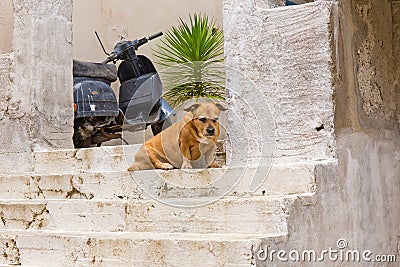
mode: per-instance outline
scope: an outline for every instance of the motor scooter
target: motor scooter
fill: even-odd
[[[139,47],[154,39],[164,35],[160,32],[151,36],[131,41],[123,40],[117,43],[111,53],[107,53],[97,34],[100,44],[107,56],[103,62],[98,63],[73,60],[74,98],[74,131],[73,140],[75,148],[83,148],[93,146],[99,146],[106,141],[119,138],[123,139],[122,132],[127,131],[134,132],[144,130],[150,125],[154,136],[172,124],[172,116],[175,112],[162,97],[162,84],[158,73],[150,59],[143,55],[135,54]],[[118,100],[110,84],[118,79],[120,83]],[[121,61],[117,69],[115,65],[118,61]]]

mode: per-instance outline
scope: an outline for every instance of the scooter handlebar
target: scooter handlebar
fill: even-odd
[[[101,64],[106,64],[112,61],[110,58],[111,57],[107,57],[106,59],[101,62]]]
[[[157,33],[152,35],[148,37],[145,37],[136,41],[132,41],[135,42],[136,42],[135,47],[136,50],[141,46],[147,43],[147,42],[159,37],[163,35],[162,31]]]
[[[152,35],[148,37],[148,40],[151,40],[159,37],[163,35],[163,33],[162,32],[158,32],[158,33]]]
[[[152,35],[148,37],[144,37],[144,38],[132,41],[129,41],[119,42],[114,49],[114,50],[106,59],[101,62],[102,64],[106,64],[115,60],[127,49],[129,49],[129,47],[134,47],[135,51],[136,50],[142,45],[148,42],[149,41],[159,37],[163,35],[162,31]]]
[[[115,54],[111,54],[111,55],[106,58],[106,59],[101,62],[101,64],[106,64],[112,61],[116,58],[116,55]]]

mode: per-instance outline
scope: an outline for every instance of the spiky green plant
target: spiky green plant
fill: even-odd
[[[210,20],[207,15],[199,14],[195,14],[189,17],[189,24],[184,21],[180,18],[178,27],[173,27],[165,33],[165,39],[155,52],[159,64],[167,68],[161,73],[166,91],[163,95],[172,106],[176,106],[189,99],[203,97],[223,99],[225,90],[224,81],[224,69],[221,63],[223,60],[223,31],[216,26],[215,20]]]

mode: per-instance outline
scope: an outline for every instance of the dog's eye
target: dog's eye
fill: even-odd
[[[205,118],[200,118],[199,120],[204,123],[208,120]]]
[[[218,118],[214,118],[213,121],[214,123],[218,121]]]

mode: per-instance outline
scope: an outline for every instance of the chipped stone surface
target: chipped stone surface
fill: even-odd
[[[201,234],[151,233],[133,233],[129,234],[123,233],[83,233],[79,235],[74,233],[60,232],[52,234],[45,232],[27,233],[16,231],[13,234],[16,238],[22,259],[29,259],[28,265],[40,265],[50,262],[54,266],[170,266],[251,266],[255,264],[254,251],[259,245],[262,240],[269,240],[273,243],[282,242],[284,238],[277,236],[270,237],[266,235],[247,235],[233,234],[221,235],[213,234],[205,235]]]
[[[13,43],[15,56],[15,78],[15,87],[25,89],[25,95],[31,95],[30,104],[25,107],[32,107],[30,111],[32,117],[30,122],[36,126],[31,129],[31,141],[33,150],[49,149],[72,148],[73,102],[72,90],[73,86],[72,73],[72,0],[52,1],[48,0],[42,2],[13,0],[15,14]],[[40,42],[34,40],[41,40]]]
[[[135,153],[139,150],[140,145],[131,145],[129,146],[111,146],[98,148],[78,149],[70,149],[51,151],[38,151],[34,153],[35,165],[35,173],[46,174],[58,174],[86,172],[96,172],[125,171],[132,164]]]
[[[174,208],[157,202],[137,201],[128,206],[127,213],[127,230],[135,232],[179,232],[212,233],[232,233],[263,234],[269,235],[280,234],[285,234],[287,231],[285,224],[286,215],[284,211],[286,206],[283,199],[262,197],[240,198],[226,197],[209,205],[193,209]]]
[[[285,6],[285,0],[255,0],[254,2],[254,6],[258,9],[268,9],[272,8]]]
[[[334,108],[332,100],[334,92],[332,69],[334,68],[332,38],[333,23],[331,19],[334,14],[333,3],[323,1],[291,7],[268,9],[259,9],[253,0],[225,0],[224,8],[225,61],[228,67],[234,69],[251,80],[257,88],[252,88],[250,82],[248,87],[235,83],[235,79],[228,80],[227,86],[237,94],[236,98],[246,98],[253,90],[259,90],[264,99],[265,104],[256,99],[251,99],[251,107],[262,105],[257,119],[248,115],[238,101],[234,99],[230,102],[236,113],[245,114],[248,118],[235,124],[237,120],[233,120],[228,123],[228,131],[230,135],[242,127],[251,129],[255,127],[252,122],[272,115],[275,125],[275,158],[279,163],[290,162],[296,162],[300,160],[315,160],[328,159],[335,155],[333,130]],[[243,145],[250,141],[249,146],[257,146],[257,137],[254,133],[244,137],[233,145],[234,153],[243,153]],[[247,154],[242,157],[247,158]]]
[[[0,228],[21,229],[39,229],[44,227],[48,224],[49,214],[45,203],[41,203],[37,204],[33,203],[29,205],[16,205],[11,202],[0,202]]]
[[[16,88],[14,84],[15,79],[14,72],[14,64],[15,56],[14,52],[9,54],[0,54],[0,128],[2,138],[0,141],[0,159],[2,163],[1,169],[3,173],[6,172],[24,172],[32,169],[31,148],[29,142],[30,139],[29,134],[29,109],[24,104],[30,105],[24,101],[25,95],[20,93]]]
[[[397,114],[398,123],[400,124],[400,53],[396,52],[400,50],[400,42],[399,42],[395,40],[400,40],[400,1],[392,1],[392,12],[393,28],[392,26],[393,31],[392,35],[393,43],[393,51],[394,67],[396,68],[395,81],[395,88],[394,90],[395,94],[395,99],[396,104]]]
[[[228,197],[209,205],[192,209],[188,208],[184,209],[169,206],[154,200],[132,200],[128,201],[110,200],[89,201],[85,200],[34,200],[0,201],[0,229],[27,229],[65,231],[126,232],[149,232],[166,233],[170,232],[183,233],[219,233],[264,234],[268,235],[281,234],[286,234],[287,230],[285,222],[289,206],[287,202],[290,198],[269,198],[265,197],[239,198]],[[209,216],[211,212],[214,216]]]
[[[85,149],[69,149],[50,151],[40,151],[34,152],[35,173],[46,174],[52,174],[86,172],[108,172],[117,171],[119,172],[127,170],[134,160],[134,156],[142,144],[135,144],[137,145],[108,146],[97,148],[96,147]],[[217,152],[216,158],[223,166],[225,163],[225,153],[220,150],[223,146],[223,141],[218,144],[219,149]]]
[[[73,105],[72,86],[72,60],[68,60],[72,55],[72,0],[54,1],[40,1],[42,2],[13,0],[14,21],[13,44],[13,53],[0,55],[0,81],[2,85],[0,92],[0,120],[2,140],[0,151],[0,158],[3,163],[2,171],[10,173],[22,173],[32,171],[33,165],[31,152],[35,150],[68,148],[72,148]]]
[[[380,5],[379,16],[376,16],[374,5],[377,5],[371,1],[364,4],[359,4],[353,1],[353,17],[358,26],[355,30],[356,35],[354,48],[356,52],[358,89],[360,93],[362,101],[362,108],[368,117],[375,113],[382,112],[385,105],[383,103],[385,95],[386,87],[392,87],[390,83],[392,72],[393,64],[391,60],[392,40],[390,38],[392,34],[391,23],[386,19],[391,16],[391,10],[390,5]],[[375,57],[378,51],[381,57]]]
[[[398,41],[397,29],[396,2],[388,2],[382,3],[375,1],[343,1],[339,7],[340,19],[338,29],[340,40],[337,48],[338,72],[337,80],[338,84],[336,94],[337,98],[343,100],[336,103],[336,129],[349,127],[358,131],[369,131],[376,135],[386,138],[397,138],[399,132],[398,125],[399,95],[398,82],[399,64],[397,64],[399,52]]]
[[[237,196],[248,196],[250,191],[250,183],[255,169],[249,169],[245,172],[242,168],[229,168],[209,169],[189,174],[184,171],[176,170],[165,173],[158,171],[146,171],[134,173],[124,172],[96,172],[65,174],[0,176],[0,194],[14,199],[62,199],[66,198],[73,199],[147,199],[151,197],[145,192],[163,198],[219,197],[225,194]],[[264,195],[268,196],[314,192],[315,182],[314,164],[281,165],[275,163],[269,171],[268,175],[258,189],[253,195]],[[227,183],[226,179],[243,176],[234,187],[231,182]],[[216,181],[212,184],[207,183],[211,178]],[[143,186],[149,191],[143,192]],[[205,184],[198,182],[205,179]],[[142,182],[139,187],[138,181]]]
[[[20,252],[17,246],[16,239],[11,237],[6,237],[2,235],[0,237],[0,243],[1,251],[0,249],[1,255],[0,264],[5,264],[13,266],[17,265],[21,265],[20,256]]]

